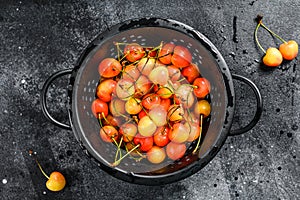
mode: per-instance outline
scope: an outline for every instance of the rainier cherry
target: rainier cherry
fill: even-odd
[[[184,156],[184,155],[186,151],[186,147],[185,143],[179,143],[171,142],[167,145],[166,150],[166,152],[168,157],[173,160],[176,160]]]
[[[141,135],[145,137],[149,137],[153,135],[156,130],[157,126],[156,125],[153,121],[154,120],[151,120],[149,116],[144,116],[146,117],[141,118],[138,124],[138,130]]]
[[[297,56],[298,52],[298,45],[296,41],[292,40],[291,40],[287,42],[285,42],[279,46],[279,50],[281,53],[284,59],[288,60],[292,60],[293,59]]]
[[[164,161],[165,157],[166,159],[166,154],[164,148],[162,148],[157,146],[153,146],[150,150],[147,151],[147,158],[151,163],[158,164]]]
[[[35,160],[39,168],[42,173],[48,180],[46,183],[46,187],[50,190],[55,192],[60,191],[64,188],[66,184],[66,180],[63,174],[57,171],[52,172],[49,177],[42,168],[36,157],[35,156]],[[33,151],[31,150],[29,150],[29,155],[31,156],[33,155]]]
[[[192,60],[192,56],[189,50],[185,47],[179,45],[174,48],[173,53],[171,60],[172,63],[175,67],[182,68],[189,66]]]
[[[126,45],[124,49],[124,53],[127,60],[131,62],[134,62],[140,59],[145,55],[145,51],[143,47],[136,43],[133,43]]]
[[[106,78],[109,78],[117,76],[121,71],[122,70],[122,66],[121,66],[120,62],[113,58],[106,58],[102,60],[98,67],[98,71],[100,75]]]
[[[100,130],[100,136],[103,141],[108,142],[112,142],[117,140],[118,138],[118,132],[113,126],[107,125],[105,126],[103,126]]]
[[[173,51],[175,47],[175,45],[171,43],[168,43],[164,45],[163,46],[160,51],[158,55],[159,61],[164,64],[169,65],[167,64],[171,64],[171,60]]]

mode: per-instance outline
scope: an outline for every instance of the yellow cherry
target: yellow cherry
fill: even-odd
[[[298,52],[298,45],[296,41],[292,40],[290,40],[290,41],[282,43],[279,47],[279,51],[280,51],[284,59],[288,60],[292,60],[293,59],[297,56]]]
[[[277,48],[271,47],[269,48],[268,48],[266,52],[264,57],[263,58],[263,63],[267,66],[271,67],[275,67],[279,66],[282,62],[283,61],[283,57],[281,53]]]

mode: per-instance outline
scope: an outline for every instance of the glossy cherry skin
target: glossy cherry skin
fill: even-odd
[[[122,68],[120,62],[113,58],[106,58],[102,60],[98,67],[98,71],[101,76],[107,78],[111,78],[116,76],[121,72]]]
[[[293,59],[297,56],[298,52],[298,45],[296,41],[292,40],[291,40],[287,42],[282,44],[279,46],[279,50],[281,53],[284,59],[288,60],[292,60]]]
[[[51,173],[47,182],[46,181],[46,186],[49,190],[53,191],[57,192],[55,191],[59,191],[61,190],[65,187],[66,183],[65,177],[59,172],[55,171]]]
[[[264,57],[263,58],[263,62],[266,66],[271,67],[276,67],[280,65],[282,63],[283,59],[281,52],[276,48],[272,47],[268,48]]]

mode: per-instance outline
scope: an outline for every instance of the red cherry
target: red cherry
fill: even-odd
[[[194,88],[194,92],[197,97],[199,98],[203,98],[208,94],[210,93],[211,85],[210,87],[210,83],[206,78],[200,77],[202,78],[196,78],[193,83],[194,86],[196,86],[196,88]]]
[[[162,147],[166,146],[169,142],[170,141],[168,137],[168,134],[170,130],[170,128],[163,126],[161,127],[159,127],[154,134],[153,139],[154,139],[154,143],[158,146]]]
[[[106,59],[102,60],[98,67],[98,71],[100,75],[106,78],[109,78],[117,76],[121,71],[122,70],[122,66],[121,66],[120,62],[113,58],[104,58]]]
[[[97,87],[96,92],[97,97],[101,100],[105,102],[107,102],[111,101],[113,91],[114,93],[115,91],[115,90],[117,82],[112,79],[108,79],[101,82],[100,83]]]
[[[158,94],[153,93],[145,95],[142,101],[142,103],[143,107],[147,109],[151,109],[153,106],[158,105],[160,104],[161,100]]]
[[[176,46],[174,49],[173,55],[172,56],[171,61],[173,65],[179,68],[183,68],[188,66],[190,65],[192,60],[192,56],[190,52],[186,47],[180,46]]]
[[[145,51],[143,47],[136,43],[133,43],[126,45],[124,49],[124,54],[127,56],[125,56],[128,61],[133,62],[134,62],[140,59],[145,55]]]
[[[96,118],[100,118],[101,120],[103,117],[103,113],[105,117],[108,115],[108,107],[107,103],[104,102],[99,99],[95,99],[92,103],[91,108],[92,112]]]
[[[176,160],[184,156],[184,155],[186,151],[186,147],[185,143],[177,143],[171,142],[167,145],[166,150],[166,152],[168,157],[173,160]]]
[[[100,130],[100,136],[103,141],[108,142],[113,142],[115,139],[115,142],[118,138],[118,132],[113,126],[107,125],[103,127]]]
[[[171,43],[168,43],[164,45],[163,46],[158,55],[159,61],[164,64],[169,65],[167,64],[171,64],[171,61],[173,50],[175,46],[175,45]]]
[[[153,144],[153,139],[152,135],[151,137],[145,137],[141,135],[139,133],[134,137],[134,141],[135,145],[141,144],[140,145],[140,150],[146,152],[152,148]]]
[[[199,77],[200,74],[199,69],[197,65],[193,63],[190,64],[190,65],[182,69],[181,74],[187,79],[189,83],[191,83],[198,77]]]

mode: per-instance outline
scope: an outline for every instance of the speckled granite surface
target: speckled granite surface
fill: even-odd
[[[299,16],[300,2],[289,0],[267,1],[260,0],[208,1],[100,1],[57,1],[21,1],[0,1],[0,120],[0,159],[0,199],[300,199],[300,147],[300,96],[299,59],[284,63],[278,68],[270,70],[262,67],[260,60],[262,53],[254,43],[253,33],[255,26],[254,19],[258,13],[264,15],[264,22],[280,35],[288,40],[293,39],[299,42],[300,28]],[[196,28],[210,39],[223,55],[232,73],[243,75],[251,79],[261,91],[264,102],[264,109],[261,119],[255,127],[244,135],[229,137],[219,153],[207,166],[193,176],[173,184],[153,187],[134,185],[118,180],[103,172],[83,153],[71,131],[64,130],[50,123],[42,114],[40,103],[40,94],[43,83],[50,75],[59,70],[73,67],[81,53],[93,38],[109,27],[126,19],[151,16],[175,19]],[[248,122],[255,109],[255,100],[251,91],[235,80],[237,106],[233,129]],[[48,191],[45,186],[45,179],[28,153],[29,149],[35,149],[46,172],[56,169],[65,174],[68,182],[66,187],[63,191],[56,193]],[[58,82],[49,90],[48,103],[54,116],[62,121],[67,121],[66,103],[66,91],[64,87],[68,82],[67,78]],[[261,43],[265,48],[280,44],[266,32],[260,29],[259,34]]]

